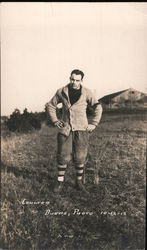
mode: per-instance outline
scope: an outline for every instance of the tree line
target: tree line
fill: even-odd
[[[38,112],[32,113],[34,112],[28,112],[27,108],[25,108],[22,114],[18,108],[16,108],[12,113],[9,118],[5,120],[5,124],[8,129],[13,132],[27,132],[31,131],[35,129],[38,130],[41,128],[41,124],[43,120],[45,120],[46,115],[45,112],[36,113]]]
[[[38,112],[32,113],[34,112],[28,112],[27,108],[24,109],[22,114],[18,108],[16,108],[12,113],[9,118],[5,118],[4,121],[5,119],[4,123],[8,130],[12,132],[24,133],[32,131],[41,129],[41,126],[43,122],[47,125],[52,126],[53,126],[53,124],[47,114],[47,111],[45,107],[45,110],[42,112]],[[57,117],[60,119],[62,115],[62,110],[57,109]]]

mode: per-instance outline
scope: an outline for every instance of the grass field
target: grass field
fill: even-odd
[[[146,188],[145,184],[146,178],[146,145],[147,123],[147,114],[115,114],[103,115],[101,122],[94,132],[90,136],[90,143],[88,157],[85,170],[85,185],[90,195],[87,196],[74,189],[75,175],[75,170],[73,165],[69,163],[65,178],[65,183],[63,191],[61,195],[55,195],[53,192],[53,186],[57,176],[56,159],[56,139],[57,129],[43,125],[40,131],[22,135],[10,134],[4,137],[2,132],[2,141],[1,145],[2,149],[1,157],[2,165],[1,184],[2,188],[1,207],[1,237],[0,246],[2,249],[23,250],[43,250],[47,249],[64,250],[84,250],[88,249],[93,250],[138,250],[145,249],[145,206]]]

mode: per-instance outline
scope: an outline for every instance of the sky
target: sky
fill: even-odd
[[[69,83],[70,72],[74,69],[79,69],[83,71],[85,75],[83,85],[91,89],[96,97],[100,98],[105,95],[126,89],[133,88],[142,92],[147,92],[147,3],[86,3],[46,2],[14,3],[1,3],[1,115],[10,115],[17,107],[22,113],[25,108],[30,112],[43,112],[45,105],[57,91],[57,89]]]

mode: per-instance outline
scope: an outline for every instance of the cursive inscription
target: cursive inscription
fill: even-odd
[[[50,203],[50,201],[30,201],[26,199],[23,199],[21,203],[23,205],[49,205]]]

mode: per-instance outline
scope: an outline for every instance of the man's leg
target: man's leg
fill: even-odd
[[[84,164],[76,164],[75,168],[76,166],[76,179],[79,181],[81,181],[83,177],[84,168]]]
[[[83,185],[83,176],[84,168],[85,162],[86,164],[88,150],[89,136],[88,132],[84,131],[75,131],[73,135],[73,158],[76,170],[76,188],[79,190],[83,191],[87,192],[86,191]]]
[[[58,163],[58,180],[59,182],[63,182],[64,181],[64,177],[67,166],[66,164],[64,165],[59,165]]]
[[[61,191],[63,187],[64,177],[67,166],[66,164],[64,165],[59,165],[58,163],[58,176],[56,184],[54,188],[54,192],[60,192]]]
[[[60,192],[62,190],[64,179],[65,173],[67,166],[68,162],[71,160],[72,150],[72,137],[71,133],[68,137],[60,133],[58,133],[57,140],[57,160],[58,172],[58,176],[56,184],[54,190],[54,192]]]

